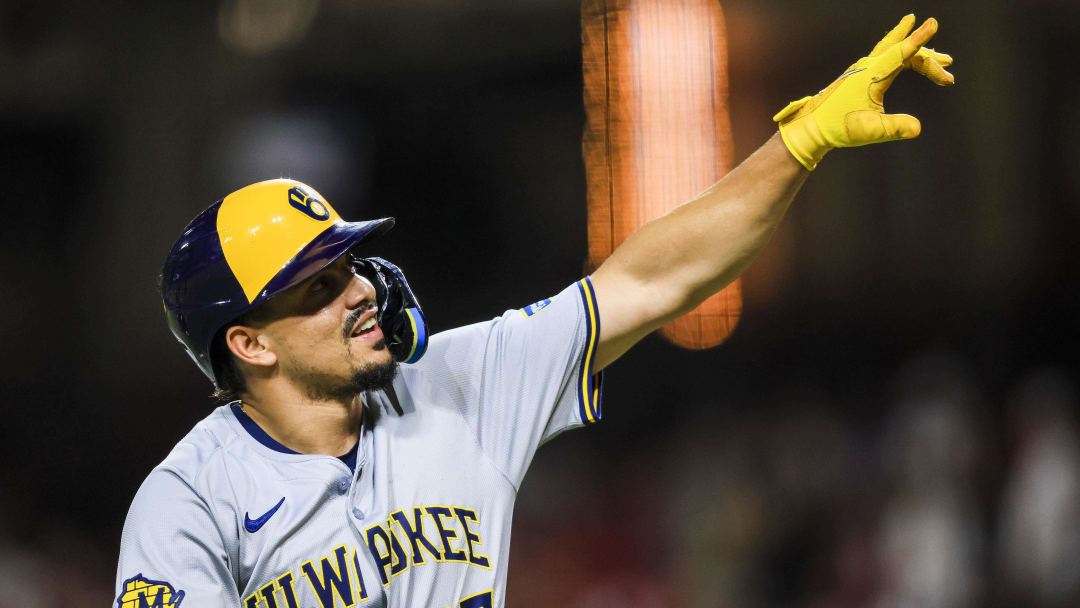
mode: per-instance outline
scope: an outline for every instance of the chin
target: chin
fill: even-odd
[[[398,363],[387,352],[385,357],[380,357],[381,360],[369,362],[360,368],[354,371],[351,381],[352,387],[357,393],[374,390],[382,390],[389,387],[395,378],[398,370]]]
[[[364,392],[386,389],[391,385],[397,373],[398,364],[383,344],[376,343],[373,349],[348,348],[337,361],[323,361],[337,369],[333,371],[305,362],[292,370],[296,381],[310,398],[318,400],[330,399],[342,401],[349,401]]]

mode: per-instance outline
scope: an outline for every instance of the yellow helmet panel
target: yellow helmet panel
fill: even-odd
[[[234,192],[223,199],[217,217],[217,230],[225,258],[249,302],[253,301],[266,284],[313,239],[333,224],[343,220],[317,191],[295,180],[275,179],[250,185]]]

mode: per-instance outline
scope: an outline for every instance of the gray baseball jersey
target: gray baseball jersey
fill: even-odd
[[[198,424],[148,476],[133,501],[124,527],[118,568],[116,608],[170,607],[291,608],[407,607],[474,608],[504,605],[513,505],[523,477],[538,446],[564,430],[599,420],[602,374],[592,373],[599,330],[596,303],[588,277],[550,298],[494,319],[434,335],[425,356],[417,364],[402,366],[391,390],[366,393],[363,427],[350,468],[349,458],[297,454],[273,440],[235,405],[222,406]]]

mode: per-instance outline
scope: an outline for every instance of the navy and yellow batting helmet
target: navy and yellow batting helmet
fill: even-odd
[[[208,207],[187,225],[169,253],[162,271],[162,296],[169,327],[202,371],[217,385],[217,370],[211,355],[211,346],[216,334],[230,322],[288,288],[317,273],[359,243],[384,234],[394,226],[394,218],[346,223],[318,192],[303,183],[288,179],[275,179],[246,186]],[[402,275],[405,305],[399,304],[407,328],[411,322],[414,333],[406,338],[404,361],[412,362],[422,356],[426,332],[422,315]]]

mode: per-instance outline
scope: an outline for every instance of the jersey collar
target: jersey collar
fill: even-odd
[[[236,402],[231,405],[231,409],[236,418],[241,425],[249,434],[253,438],[266,447],[278,452],[288,454],[301,454],[285,446],[273,438],[267,433],[253,420],[244,412],[240,403]]]
[[[272,437],[244,412],[240,402],[233,402],[230,408],[238,422],[250,436],[264,446],[279,453],[297,455],[301,453],[286,447]],[[354,447],[338,458],[352,470],[356,469],[358,447],[364,434],[364,426],[361,430],[361,436]]]

